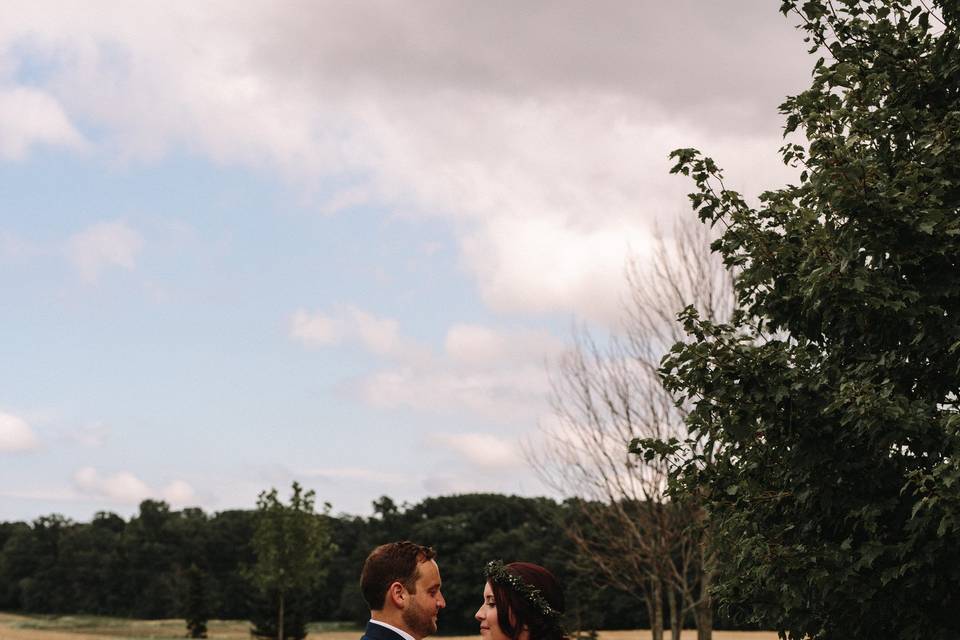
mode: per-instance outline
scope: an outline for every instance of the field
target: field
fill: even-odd
[[[132,639],[167,640],[183,638],[185,634],[184,620],[138,620],[90,616],[28,616],[0,613],[0,640],[109,640]],[[208,625],[210,640],[250,640],[249,625],[246,621],[232,621],[212,620]],[[311,626],[308,640],[359,640],[360,631],[355,629],[333,628],[328,625],[319,624]],[[777,640],[774,632],[730,632],[718,631],[714,633],[714,640]],[[599,640],[648,640],[651,632],[643,630],[630,631],[608,631],[599,633]],[[478,640],[479,636],[445,636],[442,640]],[[689,640],[696,640],[695,632],[691,630],[684,633],[683,637]]]

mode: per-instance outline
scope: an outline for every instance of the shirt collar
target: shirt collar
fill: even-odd
[[[401,636],[405,640],[415,640],[415,638],[407,632],[403,630],[391,625],[381,621],[371,619],[370,622],[387,628],[393,631]]]

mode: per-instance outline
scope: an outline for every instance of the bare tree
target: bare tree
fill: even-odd
[[[552,377],[551,401],[558,424],[542,428],[543,444],[526,447],[527,458],[543,480],[560,494],[570,497],[578,512],[566,529],[584,559],[597,569],[604,582],[643,596],[649,613],[654,640],[663,640],[663,608],[667,603],[672,640],[680,640],[683,620],[690,614],[696,622],[699,640],[710,640],[712,627],[712,604],[708,595],[712,561],[707,550],[698,505],[672,503],[666,494],[669,468],[663,459],[642,460],[627,451],[634,438],[685,438],[684,411],[662,386],[658,370],[661,357],[672,345],[686,337],[675,316],[686,305],[695,305],[703,317],[721,321],[730,316],[734,304],[731,275],[709,249],[709,231],[692,222],[675,224],[671,236],[658,238],[657,248],[647,263],[635,257],[626,268],[631,295],[621,330],[601,343],[585,328],[575,331],[575,344]]]

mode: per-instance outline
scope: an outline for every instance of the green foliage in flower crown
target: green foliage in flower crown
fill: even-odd
[[[688,423],[694,442],[635,443],[634,451],[684,460],[674,479],[676,490],[694,492],[706,505],[718,554],[716,594],[726,612],[795,638],[883,638],[945,640],[960,637],[960,329],[960,6],[956,1],[786,0],[781,12],[799,20],[816,59],[811,88],[783,102],[787,133],[804,133],[808,144],[787,144],[781,151],[785,162],[801,169],[799,183],[762,194],[758,209],[724,186],[718,165],[691,148],[676,150],[674,172],[692,177],[697,189],[689,196],[700,219],[724,230],[713,246],[739,274],[736,286],[740,310],[730,325],[706,322],[690,307],[680,315],[691,340],[674,347],[662,363],[666,386],[691,407]],[[711,451],[714,457],[694,456],[691,451]]]

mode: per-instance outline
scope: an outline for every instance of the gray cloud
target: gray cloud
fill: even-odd
[[[667,110],[730,129],[751,130],[760,118],[766,126],[780,122],[774,109],[785,95],[801,88],[809,65],[800,36],[771,3],[753,0],[645,2],[505,1],[475,3],[439,2],[410,2],[325,3],[316,11],[317,3],[275,3],[256,44],[253,60],[296,85],[352,94],[420,95],[447,91],[488,94],[517,99],[535,96],[550,101],[574,93],[641,98]]]

